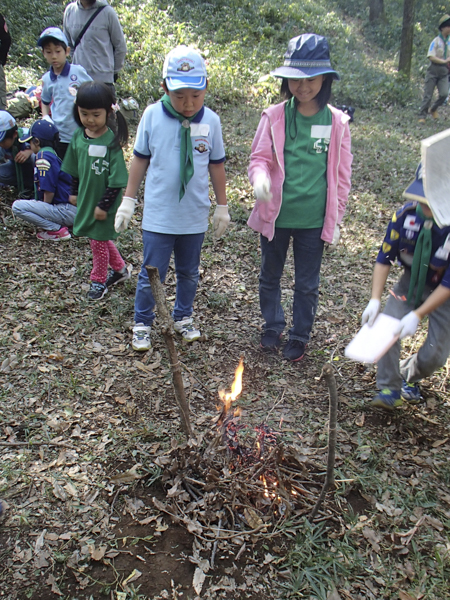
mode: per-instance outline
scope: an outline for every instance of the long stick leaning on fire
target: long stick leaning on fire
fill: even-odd
[[[189,409],[186,398],[182,377],[181,368],[174,342],[174,336],[173,321],[167,306],[163,287],[161,283],[158,268],[151,266],[146,266],[147,271],[154,299],[157,307],[158,315],[161,325],[161,330],[168,349],[171,366],[175,396],[180,412],[180,420],[183,431],[188,441],[192,435],[192,428],[190,420]]]
[[[331,364],[327,363],[323,367],[321,377],[326,381],[329,391],[330,398],[329,401],[329,425],[328,448],[327,470],[324,484],[319,497],[315,505],[308,518],[312,521],[318,512],[328,490],[334,483],[334,472],[335,456],[337,432],[336,433],[337,421],[337,407],[338,403],[337,394],[336,382]]]

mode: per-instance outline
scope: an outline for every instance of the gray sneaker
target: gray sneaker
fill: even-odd
[[[180,334],[185,341],[190,342],[197,340],[201,337],[201,332],[194,326],[192,317],[186,317],[181,320],[174,322],[174,328],[176,332]]]
[[[133,328],[132,348],[136,351],[148,351],[151,347],[151,341],[150,336],[151,328],[150,326],[146,326],[142,323],[137,323]]]

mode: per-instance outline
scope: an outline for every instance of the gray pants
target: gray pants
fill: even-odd
[[[399,362],[401,349],[400,342],[396,342],[391,348],[378,362],[377,377],[377,388],[382,389],[386,388],[399,391],[402,385],[402,379],[408,382],[416,382],[431,375],[438,369],[444,366],[450,353],[450,300],[448,300],[428,316],[428,333],[423,345],[419,348],[418,352]],[[397,297],[390,295],[383,312],[388,315],[401,319],[415,307],[397,298],[407,296],[410,282],[410,271],[406,271],[394,287],[394,292]],[[426,286],[422,300],[426,299],[432,292],[432,289]]]
[[[424,87],[424,94],[422,104],[419,112],[420,116],[426,116],[430,107],[435,87],[438,89],[438,97],[431,107],[431,112],[433,112],[445,102],[449,92],[449,82],[448,78],[449,72],[447,66],[430,63],[426,75]]]
[[[57,231],[62,227],[69,227],[73,226],[74,220],[78,208],[68,203],[55,204],[55,205],[35,200],[16,200],[12,206],[12,211],[16,218],[22,219],[41,229],[49,231]]]

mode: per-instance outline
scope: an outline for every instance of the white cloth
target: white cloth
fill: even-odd
[[[115,229],[118,233],[123,231],[127,228],[132,217],[134,213],[135,207],[137,203],[136,199],[128,196],[124,196],[120,205],[116,213],[115,220]]]
[[[418,326],[420,322],[420,318],[418,316],[414,311],[410,311],[408,314],[401,319],[397,333],[398,333],[401,339],[406,338],[404,337],[412,336],[416,333]]]
[[[371,299],[368,304],[362,315],[361,321],[361,325],[364,325],[366,322],[371,328],[379,312],[381,303],[379,299]]]
[[[213,225],[214,239],[219,239],[225,232],[230,222],[230,218],[228,209],[228,205],[217,205],[213,217]]]
[[[261,173],[256,176],[253,188],[255,197],[261,202],[268,202],[272,199],[271,186],[271,182],[269,177],[265,173]]]

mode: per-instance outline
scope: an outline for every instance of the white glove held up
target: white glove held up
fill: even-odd
[[[117,211],[114,224],[116,232],[121,232],[125,230],[128,226],[131,219],[134,213],[135,207],[137,203],[137,199],[127,196],[123,196],[122,202]]]
[[[371,299],[368,304],[362,315],[361,321],[361,325],[364,325],[366,322],[370,328],[373,324],[380,310],[380,300],[376,299]]]
[[[408,336],[412,336],[416,333],[418,326],[420,322],[420,319],[417,314],[413,311],[412,311],[402,318],[398,327],[397,333],[399,334],[400,340]]]
[[[214,239],[219,239],[223,235],[227,228],[230,222],[230,218],[228,210],[228,205],[217,205],[213,217],[213,231]]]
[[[261,202],[268,202],[272,199],[271,186],[271,182],[269,177],[265,173],[261,173],[256,176],[253,186],[255,198]]]

